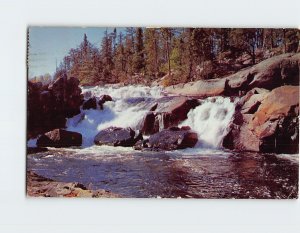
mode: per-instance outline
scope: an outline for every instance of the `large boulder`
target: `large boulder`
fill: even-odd
[[[82,142],[82,135],[79,133],[65,130],[61,129],[57,129],[50,131],[40,136],[37,140],[37,146],[40,147],[66,147],[77,146],[81,146]]]
[[[171,150],[182,149],[186,148],[193,147],[195,146],[198,140],[198,138],[197,133],[194,132],[186,128],[171,127],[171,128],[163,130],[157,133],[150,136],[147,145],[148,148],[166,150]]]
[[[225,95],[229,95],[236,94],[242,91],[248,91],[256,87],[271,90],[280,86],[285,85],[299,85],[299,77],[300,55],[299,53],[295,54],[290,53],[272,57],[261,62],[249,68],[240,71],[225,78],[229,81],[227,82]]]
[[[264,152],[289,153],[298,153],[299,147],[298,143],[299,137],[299,123],[298,119],[299,115],[299,86],[283,86],[270,91],[272,92],[261,94],[252,94],[250,98],[240,105],[237,105],[236,113],[228,134],[224,139],[223,146],[230,149]],[[247,92],[246,96],[250,94]]]
[[[79,81],[77,78],[73,77],[68,78],[65,74],[64,76],[56,80],[51,84],[50,84],[48,89],[50,90],[55,99],[56,109],[59,113],[60,112],[67,117],[71,117],[79,113],[80,113],[80,107],[83,101],[83,97],[81,94],[81,90],[79,86]]]
[[[134,131],[130,128],[110,127],[109,128],[102,130],[96,135],[94,139],[94,143],[97,145],[121,146],[126,147],[130,147],[134,145],[138,140],[142,139],[142,138],[141,134],[140,134],[136,136]]]
[[[84,98],[81,94],[81,90],[79,87],[79,80],[73,77],[68,78],[64,76],[59,78],[49,85],[43,85],[40,83],[34,83],[30,81],[28,83],[28,97],[27,101],[28,105],[27,111],[28,121],[28,137],[35,137],[39,134],[44,133],[50,130],[57,128],[61,128],[65,127],[66,119],[80,113],[80,107]]]
[[[166,129],[173,126],[178,126],[179,123],[186,119],[187,119],[187,115],[190,110],[195,108],[200,104],[197,99],[180,96],[181,97],[164,97],[158,100],[156,104],[151,107],[150,111],[145,117],[141,129],[142,133],[146,135],[150,135],[155,133],[163,129]]]

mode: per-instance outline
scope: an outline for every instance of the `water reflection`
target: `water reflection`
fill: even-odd
[[[298,163],[288,159],[281,158],[272,154],[240,153],[201,154],[187,155],[177,153],[139,152],[109,154],[85,153],[61,150],[55,150],[28,156],[28,170],[33,170],[38,174],[58,181],[71,182],[79,182],[93,189],[105,189],[122,195],[126,197],[183,197],[206,198],[296,198],[298,191]]]

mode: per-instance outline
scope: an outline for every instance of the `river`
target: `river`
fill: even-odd
[[[191,197],[198,198],[296,198],[298,194],[298,155],[282,155],[242,152],[234,152],[223,149],[221,145],[234,113],[235,105],[229,98],[217,97],[201,100],[201,105],[190,111],[186,120],[179,125],[188,126],[197,133],[200,140],[194,148],[175,151],[156,152],[150,151],[136,151],[131,148],[100,146],[93,145],[93,139],[97,132],[110,126],[130,127],[138,131],[143,118],[148,111],[149,106],[163,98],[173,98],[165,96],[161,88],[126,86],[128,87],[99,87],[83,88],[83,93],[86,98],[108,94],[113,97],[114,101],[105,103],[103,111],[99,109],[84,110],[78,115],[68,120],[67,125],[68,130],[79,132],[83,135],[83,146],[79,148],[58,149],[50,148],[48,152],[27,155],[27,169],[45,177],[64,182],[80,182],[90,189],[104,189],[119,194],[124,197],[185,198]],[[28,143],[32,145],[36,142],[32,140]],[[163,120],[159,127],[163,128]]]

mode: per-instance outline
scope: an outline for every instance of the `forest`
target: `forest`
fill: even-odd
[[[270,57],[284,53],[295,52],[299,51],[299,44],[300,34],[298,29],[278,29],[244,28],[235,29],[227,28],[216,28],[212,29],[206,28],[130,28],[120,30],[115,28],[110,31],[106,30],[100,45],[95,45],[89,42],[86,34],[84,34],[82,43],[76,48],[72,48],[57,68],[53,79],[59,78],[62,74],[76,77],[80,80],[80,84],[90,86],[111,83],[138,84],[148,85],[154,81],[163,78],[162,86],[166,86],[203,79],[210,79],[222,77],[236,72]],[[35,79],[43,78],[49,80],[49,75],[35,77]]]

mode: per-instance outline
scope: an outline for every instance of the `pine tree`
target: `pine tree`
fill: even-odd
[[[171,66],[170,55],[172,47],[173,29],[171,28],[162,28],[160,29],[161,33],[164,43],[164,48],[165,60],[168,65],[168,75],[171,76]]]
[[[145,67],[146,65],[146,72],[151,76],[155,76],[156,78],[159,72],[159,33],[157,29],[153,28],[146,28],[145,31],[145,56],[146,62]]]
[[[102,74],[102,78],[104,81],[105,82],[109,83],[114,81],[112,76],[113,64],[113,54],[112,43],[112,39],[108,34],[107,30],[106,30],[103,38],[101,44],[101,51],[100,51],[102,62],[103,69]]]
[[[140,27],[136,29],[135,46],[134,46],[135,48],[133,61],[134,71],[137,73],[141,73],[145,68],[144,50],[143,34],[143,30]]]

